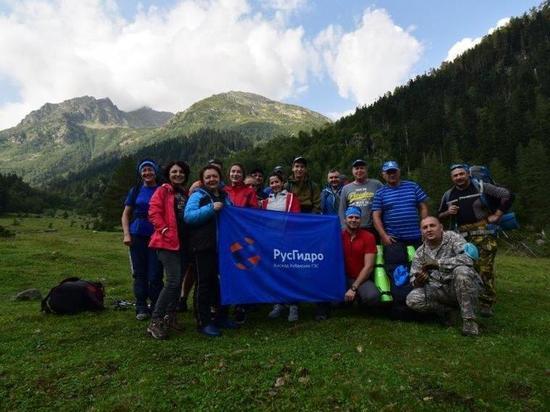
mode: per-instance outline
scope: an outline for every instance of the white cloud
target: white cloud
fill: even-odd
[[[306,6],[307,0],[262,0],[264,7],[272,8],[272,9],[284,11],[288,12],[297,10]]]
[[[19,86],[20,103],[4,103],[0,108],[0,129],[15,125],[26,114],[47,102],[56,102],[82,95],[109,97],[124,111],[147,105],[159,110],[180,111],[196,101],[212,94],[230,90],[252,91],[277,100],[292,96],[306,88],[310,72],[320,70],[314,49],[304,38],[304,30],[300,27],[287,27],[283,20],[276,16],[271,19],[253,12],[247,0],[184,0],[169,9],[140,9],[135,19],[130,22],[122,18],[113,2],[97,0],[59,0],[52,2],[41,0],[14,2],[9,14],[0,14],[0,74]],[[306,3],[300,0],[289,2],[295,9]],[[282,1],[272,1],[273,5],[288,11]]]
[[[367,9],[364,13],[361,21],[355,31],[344,33],[340,27],[330,26],[318,35],[315,42],[328,68],[328,72],[337,85],[340,96],[354,100],[359,105],[370,104],[383,94],[401,84],[408,79],[413,65],[417,62],[423,51],[423,46],[410,33],[395,25],[386,11],[382,9]]]
[[[330,112],[325,115],[331,119],[331,120],[335,121],[347,116],[354,114],[357,108],[355,108],[351,109],[345,110],[341,112]]]
[[[481,42],[482,37],[473,38],[467,37],[460,40],[453,45],[449,50],[445,61],[449,62],[454,60],[454,59],[462,54],[466,51],[472,48]],[[488,30],[487,34],[492,34],[495,30],[508,24],[511,18],[507,17],[499,20],[496,25]]]
[[[255,9],[249,0],[181,0],[170,8],[140,7],[131,22],[123,18],[114,0],[25,0],[9,2],[8,10],[0,14],[0,77],[17,86],[18,100],[0,103],[0,129],[15,125],[28,113],[47,102],[57,102],[83,95],[110,97],[122,110],[131,110],[146,105],[158,110],[181,111],[196,101],[216,93],[234,90],[254,92],[278,100],[298,96],[307,90],[314,75],[321,82],[326,75],[337,84],[339,95],[352,101],[347,106],[368,104],[407,79],[414,64],[422,53],[422,45],[407,31],[395,25],[386,11],[367,9],[354,29],[348,33],[338,26],[329,26],[317,35],[313,43],[307,40],[316,33],[306,34],[302,26],[290,26],[288,15],[309,6],[307,0],[265,0]]]

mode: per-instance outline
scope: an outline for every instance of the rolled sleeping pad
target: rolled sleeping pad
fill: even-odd
[[[414,258],[415,254],[415,250],[414,246],[410,245],[406,247],[408,248],[407,249],[408,263],[411,264]]]
[[[381,245],[377,245],[377,252],[374,273],[374,282],[380,293],[380,301],[385,303],[388,302],[392,302],[393,298],[391,294],[391,286],[389,278],[384,267],[384,263],[382,247]]]

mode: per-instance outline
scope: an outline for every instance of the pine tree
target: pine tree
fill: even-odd
[[[521,207],[521,217],[524,219],[533,223],[537,229],[541,229],[548,224],[550,213],[547,206],[550,205],[550,192],[547,187],[548,181],[548,175],[547,170],[549,158],[542,142],[533,138],[527,146],[521,146],[518,150],[518,156],[517,177],[520,190],[520,196],[518,200]]]
[[[131,187],[136,185],[137,181],[136,166],[136,161],[130,157],[123,157],[119,165],[114,173],[105,190],[99,209],[99,220],[96,228],[104,230],[112,229],[120,224],[121,217],[124,206],[124,200],[126,195]]]

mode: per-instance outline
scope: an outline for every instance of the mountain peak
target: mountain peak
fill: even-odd
[[[213,95],[197,102],[184,111],[177,114],[167,125],[167,129],[175,129],[184,134],[189,134],[207,126],[213,129],[221,130],[226,129],[237,130],[248,136],[263,139],[279,134],[286,135],[295,135],[300,131],[308,131],[314,128],[318,128],[332,121],[320,114],[299,106],[278,102],[254,93],[238,91],[231,91]]]
[[[81,124],[86,122],[97,123],[108,125],[124,125],[124,115],[112,101],[108,98],[103,98],[97,99],[90,96],[82,96],[64,101],[60,103],[46,103],[39,109],[32,112],[23,119],[19,125],[24,127],[46,122],[48,123],[62,121],[77,124]]]

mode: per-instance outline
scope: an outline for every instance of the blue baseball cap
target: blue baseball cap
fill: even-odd
[[[362,213],[360,208],[356,206],[350,206],[346,209],[345,214],[346,217],[351,216],[356,216],[361,217]]]
[[[386,161],[382,166],[382,172],[386,172],[390,170],[400,170],[400,168],[397,162],[392,160],[390,161]]]

